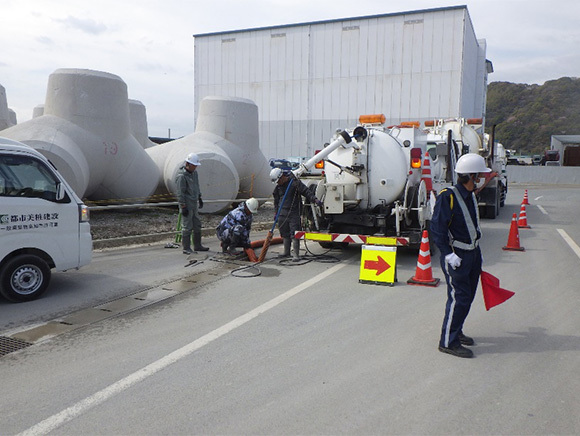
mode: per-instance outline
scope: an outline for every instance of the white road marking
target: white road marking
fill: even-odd
[[[557,229],[557,230],[565,241],[575,253],[580,259],[580,248],[568,234],[562,229]]]
[[[241,326],[329,276],[335,273],[347,264],[343,263],[329,269],[250,311],[177,350],[154,362],[67,408],[20,433],[20,435],[32,435],[47,434],[67,422],[72,420],[88,410],[106,401],[115,395],[144,380],[172,364],[177,362],[215,340]]]
[[[549,215],[547,211],[540,205],[537,205],[538,208],[543,214],[548,215]]]
[[[543,196],[543,195],[539,196],[534,199],[536,201],[544,197]]]

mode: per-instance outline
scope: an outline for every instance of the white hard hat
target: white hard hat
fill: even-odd
[[[252,197],[245,202],[246,206],[251,213],[256,213],[258,209],[259,205],[259,201]]]
[[[187,155],[186,162],[196,166],[199,166],[200,164],[198,155],[195,153],[191,153]]]
[[[280,177],[281,177],[283,173],[281,169],[279,168],[273,168],[270,173],[270,177],[273,183],[277,182]]]
[[[458,160],[456,165],[455,172],[459,174],[486,173],[491,172],[491,169],[486,167],[485,161],[483,157],[475,153],[468,153],[461,156]]]

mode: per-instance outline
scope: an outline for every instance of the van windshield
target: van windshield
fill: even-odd
[[[48,169],[44,163],[30,156],[14,155],[0,155],[0,196],[18,197],[41,198],[50,201],[56,202],[57,198],[57,187],[60,182],[56,176]]]

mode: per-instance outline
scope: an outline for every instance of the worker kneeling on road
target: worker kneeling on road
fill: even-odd
[[[241,254],[235,250],[236,247],[250,248],[251,244],[250,239],[250,234],[253,217],[253,213],[257,212],[259,204],[255,198],[250,198],[226,215],[221,221],[216,230],[216,235],[221,242],[222,252],[234,255]]]
[[[283,242],[284,250],[281,257],[289,257],[292,243],[292,255],[293,261],[300,261],[299,252],[300,240],[294,238],[295,232],[302,230],[301,223],[302,201],[302,196],[306,197],[309,202],[320,206],[323,204],[316,198],[314,193],[290,171],[283,171],[279,168],[273,168],[270,173],[271,181],[277,185],[273,192],[275,210],[278,215],[278,226]]]
[[[450,188],[443,189],[437,197],[430,228],[433,241],[441,252],[441,266],[447,282],[447,301],[439,345],[439,351],[456,356],[467,358],[473,357],[473,352],[463,345],[475,345],[474,340],[463,333],[463,326],[474,298],[482,268],[482,258],[479,242],[482,234],[479,224],[478,206],[474,191],[482,173],[487,173],[492,170],[487,168],[483,157],[474,153],[468,153],[458,159],[455,171],[458,175],[458,183]]]

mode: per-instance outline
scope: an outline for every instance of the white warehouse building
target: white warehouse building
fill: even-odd
[[[484,118],[488,72],[492,72],[492,65],[486,58],[486,42],[477,38],[466,5],[415,11],[194,35],[194,90],[196,118],[201,100],[207,96],[226,96],[247,98],[255,102],[259,110],[260,146],[266,157],[310,156],[328,142],[336,130],[356,126],[359,115],[383,113],[386,117],[386,125],[398,124],[403,121],[421,121],[443,118]]]

